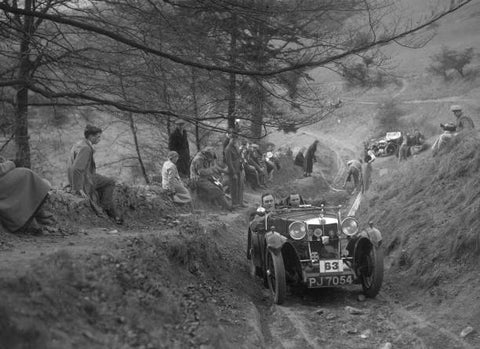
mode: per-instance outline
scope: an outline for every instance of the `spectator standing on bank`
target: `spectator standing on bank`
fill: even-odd
[[[232,208],[241,207],[245,207],[243,200],[243,193],[244,187],[241,174],[242,169],[241,166],[241,155],[236,145],[237,139],[236,135],[233,135],[230,139],[229,143],[225,149],[225,163],[228,168],[228,173],[230,185],[230,191],[232,199]]]
[[[316,162],[315,155],[319,141],[320,140],[315,140],[312,145],[308,148],[305,157],[304,177],[307,177],[312,175],[313,167],[313,162]]]
[[[176,129],[170,134],[168,147],[170,151],[176,151],[179,157],[176,165],[180,176],[186,178],[190,177],[190,154],[188,138],[187,132],[184,127],[185,127],[185,121],[180,119],[175,121]]]

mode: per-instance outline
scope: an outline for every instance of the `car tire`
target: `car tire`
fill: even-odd
[[[373,298],[378,294],[381,288],[383,280],[384,270],[384,258],[383,249],[379,247],[372,246],[372,247],[367,255],[363,256],[362,266],[362,270],[360,278],[364,294],[368,297]]]
[[[397,150],[397,146],[395,144],[391,143],[387,145],[385,149],[385,154],[388,155],[393,155],[395,154]]]
[[[266,275],[268,283],[268,286],[270,290],[275,304],[281,304],[284,302],[286,295],[286,280],[285,271],[282,253],[281,252],[275,253],[272,251],[267,251],[266,256]]]

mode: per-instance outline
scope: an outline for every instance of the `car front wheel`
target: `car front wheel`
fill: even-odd
[[[274,253],[273,251],[266,251],[266,269],[268,285],[269,288],[273,297],[274,304],[281,304],[284,302],[286,295],[286,284],[285,269],[282,254],[281,252]]]
[[[382,248],[378,247],[372,246],[369,252],[362,258],[361,269],[361,281],[364,293],[367,297],[373,298],[377,295],[380,290],[383,281],[384,267],[384,263],[383,261],[384,257]]]

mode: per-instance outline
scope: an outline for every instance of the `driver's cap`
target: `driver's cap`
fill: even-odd
[[[459,105],[452,105],[450,108],[450,109],[452,112],[455,111],[461,111],[462,109],[463,108]]]

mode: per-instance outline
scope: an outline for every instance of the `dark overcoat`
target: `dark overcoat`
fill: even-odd
[[[190,157],[189,144],[186,130],[181,131],[177,128],[170,134],[169,141],[169,151],[175,151],[180,155],[176,164],[179,174],[183,177],[189,177],[190,173]]]
[[[4,228],[11,232],[16,232],[25,226],[38,210],[46,198],[51,185],[35,173],[29,169],[25,168],[15,168],[15,164],[11,161],[0,163],[0,219]]]

